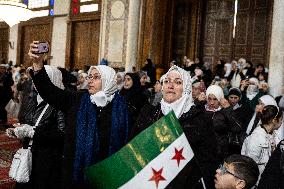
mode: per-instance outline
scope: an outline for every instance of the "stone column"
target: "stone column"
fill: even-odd
[[[129,3],[129,11],[128,26],[127,37],[126,56],[125,71],[128,72],[132,71],[132,67],[135,66],[136,66],[137,60],[138,40],[139,23],[140,15],[140,7],[141,3],[140,0],[134,0],[136,1],[130,0]]]
[[[17,50],[18,28],[18,24],[14,25],[14,26],[10,28],[9,41],[11,43],[11,47],[9,44],[8,60],[8,61],[12,61],[14,66],[16,64],[17,56]]]
[[[268,82],[270,87],[270,94],[274,96],[274,97],[279,95],[282,94],[282,90],[284,82],[284,1],[282,0],[274,0],[273,11],[272,29],[271,38],[270,50],[269,65],[269,78]]]
[[[67,42],[67,22],[70,4],[71,1],[55,1],[54,9],[55,7],[54,14],[53,27],[51,47],[51,56],[53,57],[50,61],[51,65],[56,66],[65,67],[66,44]]]
[[[125,66],[126,55],[127,33],[127,25],[129,5],[129,0],[102,0],[102,9],[100,39],[100,59],[104,58],[108,60],[110,66],[116,68],[120,68]]]

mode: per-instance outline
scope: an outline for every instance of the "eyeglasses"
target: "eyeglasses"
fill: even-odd
[[[97,75],[93,75],[91,74],[87,76],[86,79],[89,80],[100,80],[101,78],[101,76]]]
[[[229,171],[224,165],[225,164],[220,164],[218,169],[221,171],[221,175],[227,174],[226,173],[231,175],[241,180],[245,180],[241,178],[235,174]]]
[[[165,79],[163,82],[163,84],[167,85],[168,84],[173,83],[175,85],[182,85],[183,83],[184,82],[180,79],[168,80],[170,79]]]

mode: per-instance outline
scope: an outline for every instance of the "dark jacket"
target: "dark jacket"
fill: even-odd
[[[235,71],[232,70],[229,75],[228,77],[228,81],[231,81],[235,73],[237,76],[239,74],[241,78],[241,80],[242,80],[246,79],[245,75],[241,72],[240,71],[239,69]]]
[[[259,91],[255,97],[251,100],[248,99],[246,95],[246,88],[243,92],[242,90],[242,104],[248,105],[247,106],[251,109],[249,110],[254,112],[257,104],[258,104],[258,102],[259,98],[266,94],[267,93],[262,90],[263,89],[259,90]]]
[[[270,157],[268,162],[263,173],[262,172],[261,178],[258,185],[258,189],[283,189],[284,187],[284,151],[283,147],[284,145],[284,141],[282,140],[277,147]],[[280,146],[282,141],[283,145],[282,143],[282,151]]]
[[[76,116],[80,103],[80,99],[83,93],[78,93],[69,91],[68,93],[65,91],[61,90],[53,85],[50,80],[46,72],[43,67],[41,71],[34,75],[32,71],[30,73],[32,77],[34,83],[37,89],[44,100],[57,109],[62,110],[65,114],[66,119],[65,120],[66,127],[65,132],[64,138],[63,163],[62,167],[65,169],[62,172],[62,179],[58,186],[62,185],[62,188],[68,189],[73,187],[72,179],[73,169],[73,164],[75,145],[76,137],[75,133],[76,125]]]
[[[8,103],[11,98],[12,100],[13,93],[11,87],[14,83],[12,78],[12,74],[10,73],[5,72],[0,74],[0,110],[0,123],[6,123],[7,121],[7,112],[5,109],[5,107]]]
[[[187,138],[191,146],[194,153],[194,160],[190,161],[190,165],[187,165],[179,174],[167,187],[168,188],[197,188],[199,178],[203,175],[207,188],[214,188],[214,178],[215,170],[217,169],[218,163],[216,160],[216,141],[211,125],[210,127],[211,122],[209,118],[203,113],[203,111],[195,107],[192,107],[189,112],[182,115],[179,119],[180,123]],[[156,121],[163,116],[161,110],[160,103],[158,106],[146,105],[143,107],[132,132],[132,138],[148,127]]]
[[[120,90],[119,94],[125,97],[127,102],[129,113],[130,121],[130,125],[132,125],[135,123],[138,116],[140,112],[142,107],[146,104],[148,104],[148,99],[142,88],[138,75],[135,73],[126,73],[126,75],[130,76],[132,80],[133,83],[131,87],[132,88],[126,89],[124,87]]]
[[[148,65],[147,63],[144,67],[143,66],[141,70],[145,71],[146,73],[147,71],[147,76],[149,76],[151,85],[155,85],[154,84],[156,81],[156,70],[155,66],[150,59],[147,59]]]
[[[64,116],[63,112],[55,110],[53,107],[49,106],[46,110],[41,119],[37,127],[34,129],[35,131],[33,138],[32,153],[32,170],[30,182],[22,188],[40,189],[44,189],[57,188],[59,183],[61,179],[61,165],[62,161],[65,123]],[[26,104],[25,111],[19,118],[19,122],[22,124],[27,124],[33,126],[35,126],[38,118],[45,107],[47,103],[43,102],[38,105],[34,99],[30,97],[30,101]]]
[[[234,154],[240,154],[243,142],[246,136],[246,130],[249,123],[250,119],[253,114],[253,113],[248,106],[244,105],[241,105],[241,106],[232,111],[231,115],[230,116],[233,123],[233,127],[232,127],[230,132],[229,133],[229,139],[228,137],[229,143],[229,151],[228,153],[229,155]],[[231,140],[230,138],[231,136]]]
[[[229,145],[228,141],[230,132],[239,132],[243,129],[239,126],[239,123],[235,117],[233,115],[233,109],[234,108],[230,107],[228,108],[224,108],[219,111],[214,112],[208,111],[206,111],[206,113],[211,119],[214,131],[217,141],[217,152],[219,161],[223,161],[225,157],[229,155]]]

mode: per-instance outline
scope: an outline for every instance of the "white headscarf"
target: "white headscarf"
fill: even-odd
[[[282,96],[279,102],[279,107],[282,109],[284,109],[284,96]]]
[[[265,95],[259,98],[259,99],[264,105],[264,107],[269,105],[273,105],[277,107],[278,107],[277,103],[273,97],[269,95]],[[247,128],[246,132],[249,136],[249,132],[250,133],[254,123],[256,116],[256,112],[255,112],[249,123]],[[258,125],[260,125],[261,122],[259,121]]]
[[[238,62],[240,65],[240,66],[244,68],[246,64],[246,59],[242,58],[241,57],[238,61]]]
[[[166,74],[165,74],[161,76],[159,81],[160,81],[161,84],[163,84],[163,82],[166,76]]]
[[[124,82],[125,72],[117,72],[116,77],[118,77],[118,74],[121,78],[121,83],[117,83],[117,86],[119,90],[122,89],[122,88],[124,84]]]
[[[224,96],[223,90],[220,86],[216,85],[212,85],[208,87],[206,91],[206,96],[208,99],[209,94],[213,94],[217,99],[220,103],[220,100],[225,97]]]
[[[111,102],[115,94],[114,93],[118,90],[115,77],[116,73],[114,69],[108,66],[104,65],[99,65],[97,66],[91,66],[88,72],[88,76],[90,74],[93,69],[97,69],[101,76],[102,84],[102,90],[90,96],[90,99],[92,103],[98,105],[96,106],[102,107],[106,106],[109,102]]]
[[[84,79],[83,83],[79,83],[77,86],[77,90],[88,89],[88,82],[86,78],[87,77],[87,73],[81,72],[80,74],[78,71],[79,75],[80,76],[78,76],[80,80],[80,77],[83,77]]]
[[[231,71],[231,67],[232,67],[231,63],[227,63],[224,65],[226,68],[226,72],[224,76],[224,77],[228,77],[230,75]]]
[[[50,80],[55,86],[61,89],[64,89],[64,86],[62,80],[62,74],[60,70],[53,66],[48,65],[44,65],[44,67],[46,71],[46,73],[47,73]],[[43,101],[42,97],[38,94],[37,95],[37,103],[39,104]]]
[[[251,100],[257,95],[259,91],[258,87],[259,83],[259,80],[256,78],[253,77],[248,80],[250,81],[248,82],[253,83],[255,84],[249,84],[248,89],[247,87],[246,95],[249,100]]]
[[[182,114],[188,112],[193,104],[192,94],[191,92],[192,88],[192,84],[190,80],[191,79],[189,73],[183,69],[177,66],[172,66],[169,70],[165,75],[164,79],[167,78],[168,74],[171,72],[176,72],[180,74],[183,81],[183,93],[181,98],[172,103],[167,103],[162,97],[161,104],[161,109],[163,114],[165,115],[169,113],[169,112],[173,110],[178,119],[179,118],[180,118]]]
[[[220,101],[223,97],[224,99],[224,94],[223,90],[220,86],[216,85],[212,85],[208,87],[206,91],[206,96],[208,100],[209,95],[211,94],[215,96],[220,103]],[[209,109],[209,107],[206,103],[205,107],[207,111],[211,111],[215,112],[221,110],[221,109],[220,105],[217,109]]]

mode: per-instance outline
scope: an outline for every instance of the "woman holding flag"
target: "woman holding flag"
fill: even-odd
[[[172,111],[178,119],[185,135],[192,149],[194,156],[185,166],[182,170],[179,171],[165,188],[199,188],[202,184],[204,188],[214,188],[214,177],[215,171],[218,166],[218,162],[216,160],[216,140],[211,125],[211,120],[204,114],[204,110],[194,106],[192,98],[190,76],[188,72],[177,66],[172,66],[165,75],[162,88],[163,96],[161,103],[157,106],[147,105],[143,107],[132,132],[131,137],[133,138],[146,129],[159,119]],[[183,148],[179,149],[176,149],[176,155],[171,159],[177,159],[178,164],[186,159],[186,154],[183,154]]]

